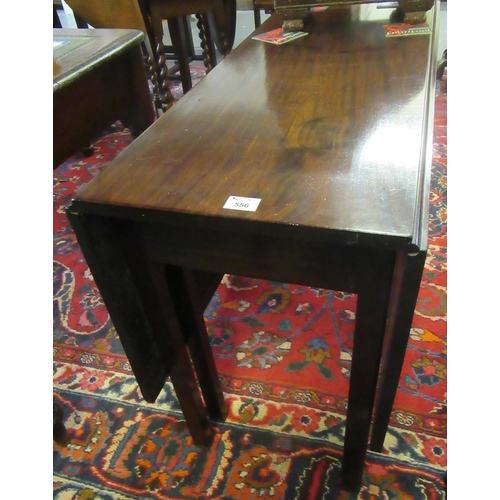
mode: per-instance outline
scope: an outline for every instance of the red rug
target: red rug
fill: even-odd
[[[89,158],[77,154],[54,171],[54,399],[61,405],[71,441],[65,448],[54,444],[54,498],[155,498],[286,499],[347,498],[444,498],[444,472],[446,464],[446,95],[437,88],[430,216],[429,251],[408,350],[383,454],[369,453],[362,491],[353,497],[335,487],[340,469],[356,302],[355,295],[281,283],[226,275],[204,315],[229,409],[227,423],[218,425],[215,443],[208,451],[193,446],[169,382],[155,404],[144,403],[116,333],[63,211],[78,187],[89,181],[134,139],[118,124],[94,142],[95,154]]]

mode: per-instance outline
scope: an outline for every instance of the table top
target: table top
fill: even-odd
[[[132,46],[139,44],[144,38],[144,34],[140,30],[118,29],[53,29],[53,57],[54,61],[53,82],[53,90],[56,91],[80,76],[82,72],[89,71],[106,62],[109,58],[127,50]]]
[[[248,38],[193,89],[126,149],[76,196],[72,206],[77,210],[147,220],[152,216],[167,223],[198,224],[236,232],[245,230],[273,234],[320,234],[351,244],[378,245],[412,251],[426,246],[429,171],[432,148],[432,124],[436,23],[434,10],[426,15],[433,34],[387,38],[385,28],[393,9],[378,9],[373,5],[361,5],[349,17],[332,9],[314,14],[306,28],[308,35],[279,46]],[[223,208],[230,196],[260,199],[256,211]],[[273,15],[256,31],[261,33],[281,26],[279,16]]]

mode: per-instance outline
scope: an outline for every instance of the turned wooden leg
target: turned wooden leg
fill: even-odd
[[[158,36],[156,39],[157,44],[156,47],[156,54],[157,58],[156,65],[156,70],[158,86],[158,93],[163,111],[168,110],[173,104],[174,100],[170,89],[168,75],[167,58],[162,38],[162,36]]]
[[[202,49],[203,60],[207,75],[213,68],[217,63],[217,56],[214,42],[211,35],[208,17],[206,14],[196,14],[197,21],[197,25],[199,32],[200,41],[200,45]]]
[[[154,106],[156,112],[156,116],[159,117],[160,113],[157,112],[162,110],[162,104],[160,95],[159,91],[158,74],[156,63],[156,52],[150,53],[144,43],[142,48],[144,64],[146,69],[148,78],[151,83],[151,87],[152,95]]]

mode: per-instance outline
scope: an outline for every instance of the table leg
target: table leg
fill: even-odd
[[[149,262],[141,265],[138,269],[144,280],[145,269],[149,267],[151,283],[144,285],[154,287],[160,300],[151,304],[154,308],[149,314],[161,315],[163,324],[161,329],[169,349],[176,361],[170,373],[170,377],[182,410],[195,444],[206,447],[210,446],[213,440],[213,432],[208,421],[207,413],[200,394],[201,387],[209,411],[219,417],[221,416],[221,406],[213,403],[217,395],[215,383],[219,384],[219,380],[213,378],[215,366],[212,356],[197,349],[189,357],[184,331],[186,317],[181,319],[175,297],[184,293],[184,283],[179,279],[172,279],[178,277],[181,271],[170,266],[166,267],[163,263]],[[198,377],[194,373],[191,361],[193,361]],[[220,396],[223,406],[222,390]]]
[[[389,422],[407,347],[408,340],[415,309],[426,258],[426,251],[422,251],[412,257],[400,251],[397,256],[392,288],[389,312],[379,385],[378,389],[370,447],[372,451],[381,452]]]
[[[147,73],[143,58],[141,47],[138,45],[131,48],[123,57],[127,59],[126,65],[124,62],[125,72],[122,78],[115,77],[115,81],[117,85],[126,86],[124,93],[123,101],[121,104],[121,114],[120,119],[125,126],[128,127],[133,135],[138,136],[155,121],[155,112],[153,104],[153,99],[149,89]]]
[[[53,405],[53,440],[60,446],[66,446],[70,443],[70,438],[68,433],[63,422],[63,418],[64,416],[61,408],[54,400]]]
[[[197,23],[197,27],[199,31],[200,44],[202,51],[203,62],[206,69],[206,75],[217,65],[217,54],[209,23],[209,15],[206,13],[196,13]]]
[[[367,449],[381,354],[387,316],[394,259],[389,255],[385,256],[381,254],[380,258],[367,256],[368,262],[362,263],[358,272],[360,279],[356,310],[356,319],[348,401],[341,483],[341,488],[350,491],[358,490],[361,484],[366,453]]]
[[[122,222],[107,218],[74,212],[70,206],[67,213],[85,258],[105,303],[143,395],[147,402],[154,402],[169,375],[194,442],[198,446],[209,446],[213,437],[183,337],[164,276],[152,266],[147,266],[128,236]]]
[[[166,275],[169,288],[175,292],[172,297],[185,339],[188,344],[190,352],[207,409],[210,417],[215,420],[224,421],[227,415],[227,410],[206,328],[203,318],[204,307],[200,301],[199,292],[195,281],[194,272],[189,269],[176,266],[166,266]]]
[[[189,64],[190,60],[190,55],[188,51],[188,43],[186,30],[184,25],[185,19],[184,17],[168,18],[168,27],[177,61],[184,95],[192,88],[192,81]]]

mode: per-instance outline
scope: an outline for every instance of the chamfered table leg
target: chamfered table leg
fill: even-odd
[[[166,276],[169,288],[173,291],[172,296],[177,315],[193,362],[208,413],[211,418],[218,421],[224,421],[227,416],[227,410],[210,343],[203,317],[204,308],[202,305],[195,279],[193,270],[169,265],[166,268]]]
[[[367,254],[367,260],[361,263],[358,272],[360,279],[356,310],[356,319],[349,389],[348,404],[341,478],[341,488],[350,491],[358,490],[361,486],[365,459],[367,449],[381,354],[386,323],[394,258],[389,253],[385,255],[382,251],[379,256]]]
[[[200,388],[206,392],[215,390],[211,386],[213,379],[201,380],[199,375],[205,376],[206,372],[199,369],[199,363],[205,367],[208,363],[207,359],[197,360],[198,364],[193,362],[198,372],[198,379],[195,375],[189,354],[182,326],[182,322],[179,318],[174,298],[181,289],[182,285],[171,288],[172,283],[168,278],[164,264],[155,262],[146,262],[137,270],[142,273],[142,279],[147,275],[146,268],[150,271],[150,283],[144,283],[148,288],[152,286],[157,293],[158,301],[151,301],[152,308],[150,312],[150,316],[158,315],[161,324],[161,329],[165,343],[175,360],[169,375],[177,396],[185,419],[195,444],[206,447],[210,446],[213,440],[213,431],[208,420],[207,410],[203,403],[200,392]]]
[[[422,251],[412,256],[401,252],[397,255],[391,295],[386,333],[382,358],[382,366],[377,394],[370,446],[371,451],[381,452],[389,422],[403,364],[421,281],[426,258],[426,251]]]
[[[146,265],[136,246],[131,243],[121,221],[75,212],[69,206],[67,213],[85,258],[102,296],[143,395],[147,402],[154,402],[169,375],[194,442],[198,446],[207,446],[211,443],[213,436],[176,315],[164,276],[153,267]]]

